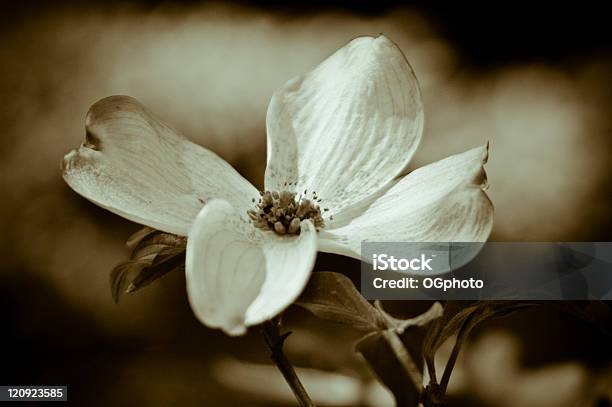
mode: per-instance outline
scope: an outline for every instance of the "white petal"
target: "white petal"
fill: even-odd
[[[315,229],[310,221],[302,222],[300,236],[280,236],[271,231],[261,231],[251,224],[226,201],[210,200],[198,215],[193,225],[188,238],[186,262],[187,289],[192,309],[201,322],[210,327],[219,328],[231,335],[242,335],[248,326],[259,324],[277,315],[297,298],[308,281],[316,256],[317,238]]]
[[[375,193],[397,176],[408,163],[417,147],[422,133],[423,111],[419,86],[412,69],[398,47],[383,35],[376,37],[361,37],[354,40],[328,58],[307,75],[293,79],[275,93],[268,108],[267,121],[268,143],[268,159],[264,183],[268,190],[316,191],[323,201],[321,206],[330,209],[330,214],[336,215]],[[296,182],[296,186],[284,186]]]
[[[62,167],[65,181],[77,192],[91,201],[127,219],[167,232],[186,235],[192,222],[206,201],[212,198],[226,199],[239,209],[245,211],[251,206],[250,198],[259,197],[256,189],[229,165],[215,154],[187,140],[161,122],[136,100],[126,96],[112,96],[99,101],[90,108],[86,120],[86,140],[80,147],[65,156]]]
[[[488,146],[482,146],[437,162],[418,169],[407,175],[373,203],[365,212],[348,224],[339,228],[326,231],[320,235],[319,250],[346,255],[359,258],[361,241],[371,241],[386,242],[392,241],[415,242],[484,242],[489,237],[493,221],[493,206],[484,191],[486,187],[486,176],[483,166],[488,157]]]

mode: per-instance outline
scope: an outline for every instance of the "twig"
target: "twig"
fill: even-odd
[[[272,321],[266,321],[261,327],[266,343],[271,352],[270,357],[275,363],[293,392],[301,407],[313,407],[315,406],[299,379],[293,367],[283,352],[283,348],[284,342],[291,332],[280,334],[280,324]]]

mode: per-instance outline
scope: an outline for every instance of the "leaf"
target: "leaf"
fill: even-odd
[[[131,249],[132,249],[141,241],[146,237],[151,234],[157,231],[157,230],[147,226],[145,226],[130,236],[126,242],[126,246]]]
[[[417,407],[422,389],[422,381],[421,370],[413,363],[411,355],[403,352],[407,352],[403,344],[395,332],[391,330],[384,330],[371,333],[362,338],[356,345],[356,350],[362,354],[380,381],[386,385],[393,394],[398,406]]]
[[[398,334],[403,334],[405,330],[411,327],[422,327],[441,317],[444,311],[442,305],[436,301],[427,311],[412,318],[406,319],[399,319],[390,315],[384,310],[380,301],[376,299],[375,306],[383,315],[387,321],[387,325],[394,328]]]
[[[426,312],[416,317],[405,320],[395,318],[387,313],[379,302],[374,306],[364,299],[354,286],[351,280],[342,274],[331,272],[318,272],[313,274],[308,285],[296,304],[305,308],[320,318],[349,325],[368,333],[357,342],[356,351],[362,354],[381,382],[391,390],[399,406],[417,406],[423,388],[422,377],[422,359],[420,351],[420,345],[413,348],[407,345],[404,339],[407,335],[413,338],[422,338],[421,332],[409,328],[417,329],[440,317],[443,311],[441,305],[437,302]]]
[[[484,321],[491,318],[506,315],[517,310],[535,305],[533,301],[481,301],[474,303],[460,301],[446,302],[442,317],[438,319],[430,326],[423,344],[423,354],[428,368],[432,383],[437,384],[437,380],[434,361],[435,354],[440,347],[447,339],[463,330],[466,337],[475,326]]]
[[[359,330],[371,332],[387,328],[386,321],[382,314],[366,300],[358,292],[349,278],[339,273],[331,272],[315,272],[312,276],[305,290],[295,303],[311,312],[316,316],[323,319],[349,325]]]
[[[468,318],[471,318],[471,323],[475,325],[491,318],[504,316],[516,311],[534,306],[546,305],[584,320],[601,330],[603,334],[611,335],[612,311],[605,303],[598,301],[582,301],[578,302],[566,301],[481,301],[473,305],[457,310],[457,303],[453,302],[454,307],[450,307],[448,302],[444,312],[443,318],[439,321],[441,325],[437,330],[431,328],[425,346],[435,351],[450,337],[459,331]]]
[[[123,294],[137,291],[170,272],[184,268],[185,257],[186,239],[183,237],[159,231],[146,227],[131,236],[126,244],[133,249],[130,260],[119,264],[112,271],[110,276],[111,294],[114,301],[118,302]]]
[[[127,261],[119,264],[113,269],[110,275],[110,280],[111,296],[116,303],[118,302],[122,294],[126,292],[133,279],[147,266],[146,262]]]
[[[141,258],[147,255],[153,248],[158,247],[162,248],[171,247],[186,247],[186,238],[184,237],[158,231],[153,232],[145,237],[134,246],[131,257],[133,259]]]
[[[161,251],[150,266],[144,268],[139,272],[126,289],[128,293],[134,292],[146,286],[170,272],[178,270],[184,269],[185,260],[184,256],[185,250],[182,248],[168,248]]]
[[[457,354],[463,342],[477,325],[489,319],[503,316],[529,307],[546,305],[584,320],[595,326],[604,334],[611,336],[612,310],[605,303],[598,301],[585,302],[559,301],[481,301],[476,303],[454,302],[447,302],[443,316],[430,327],[423,345],[423,351],[432,382],[435,386],[437,380],[434,361],[435,354],[439,348],[447,339],[456,334],[458,338],[455,346]],[[454,361],[450,359],[442,379],[441,388],[443,392],[448,381]]]

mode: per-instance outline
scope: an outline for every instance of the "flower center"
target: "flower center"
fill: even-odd
[[[248,210],[247,213],[255,227],[267,230],[271,230],[280,235],[291,234],[299,235],[301,222],[309,218],[313,223],[317,231],[325,226],[324,219],[321,209],[318,204],[321,200],[314,191],[308,199],[306,190],[303,195],[297,196],[295,192],[281,191],[260,191],[261,197],[257,203],[255,209]],[[324,213],[328,209],[323,209]]]

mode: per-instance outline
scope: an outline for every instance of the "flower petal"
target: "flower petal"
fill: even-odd
[[[228,164],[215,154],[185,139],[160,121],[135,99],[125,96],[112,96],[99,101],[90,108],[86,118],[86,139],[80,147],[65,156],[62,167],[64,179],[75,191],[91,201],[127,219],[170,233],[186,235],[192,222],[206,201],[212,198],[221,198],[230,201],[237,208],[245,211],[251,206],[251,198],[258,197],[258,191]]]
[[[325,60],[309,74],[291,80],[272,97],[267,113],[268,159],[264,183],[268,190],[316,191],[323,201],[321,205],[335,215],[367,198],[386,185],[405,168],[417,147],[422,133],[423,113],[420,91],[414,72],[398,47],[383,35],[376,38],[364,37],[357,38]]]
[[[320,235],[319,250],[341,254],[359,258],[361,241],[445,242],[484,242],[489,237],[493,221],[493,206],[484,191],[486,187],[486,176],[483,166],[488,157],[488,146],[483,146],[450,157],[418,169],[407,175],[391,188],[358,217],[348,224],[339,228],[326,231]]]
[[[188,238],[186,262],[187,289],[191,306],[198,319],[207,326],[221,329],[231,335],[242,335],[248,326],[259,324],[277,315],[294,301],[305,287],[313,267],[316,256],[317,242],[316,230],[310,221],[302,221],[300,236],[280,236],[270,231],[262,231],[254,227],[226,201],[210,200],[197,216]]]

